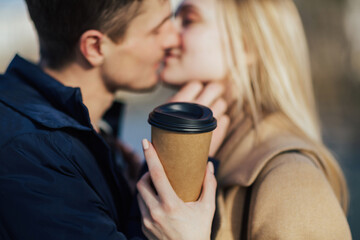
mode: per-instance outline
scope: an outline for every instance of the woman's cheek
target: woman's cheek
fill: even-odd
[[[209,36],[206,32],[202,31],[198,31],[194,30],[186,32],[184,35],[183,44],[184,42],[184,54],[186,54],[187,59],[190,63],[188,64],[198,65],[202,63],[207,60],[209,52],[211,51],[211,46],[209,46]]]
[[[211,33],[204,33],[198,32],[197,35],[188,35],[184,42],[186,56],[184,64],[186,69],[188,69],[188,73],[190,73],[192,78],[199,80],[209,81],[215,81],[219,80],[223,78],[225,74],[224,65],[221,47],[217,38],[217,36]]]

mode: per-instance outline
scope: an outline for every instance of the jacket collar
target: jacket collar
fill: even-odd
[[[5,74],[0,79],[0,101],[8,105],[32,120],[46,127],[55,129],[62,128],[75,128],[81,130],[92,130],[88,110],[83,103],[81,93],[79,88],[66,87],[58,81],[45,73],[39,66],[35,65],[16,55],[10,64]]]
[[[269,161],[279,154],[290,151],[302,152],[314,159],[317,165],[323,169],[327,169],[324,163],[318,158],[319,154],[317,149],[308,141],[291,131],[292,127],[281,113],[277,113],[269,114],[262,119],[256,130],[248,114],[240,113],[237,119],[233,120],[234,125],[230,127],[230,131],[216,157],[221,161],[218,173],[218,180],[219,186],[224,187],[239,185],[245,187],[251,186]]]

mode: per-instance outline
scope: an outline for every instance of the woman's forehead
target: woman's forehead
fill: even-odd
[[[216,1],[217,0],[184,0],[178,1],[180,0],[174,0],[177,1],[177,4],[175,5],[173,5],[176,12],[177,11],[184,6],[193,6],[202,9],[210,8]]]
[[[170,0],[171,5],[174,12],[176,12],[179,7],[184,1],[185,0]]]
[[[180,12],[186,12],[188,11],[195,12],[202,15],[203,16],[207,16],[211,18],[213,18],[216,11],[215,10],[216,4],[215,4],[217,0],[183,0],[180,5],[176,8],[175,14],[177,14]]]

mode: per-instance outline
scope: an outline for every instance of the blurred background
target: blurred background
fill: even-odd
[[[360,0],[319,0],[315,1],[295,0],[303,20],[308,39],[311,56],[315,93],[322,122],[324,140],[336,156],[345,173],[350,191],[351,199],[348,218],[354,239],[360,239],[360,149],[359,145],[360,139],[360,10]],[[0,73],[4,72],[7,66],[17,52],[24,57],[35,62],[38,60],[38,49],[36,36],[32,25],[29,19],[23,0],[0,0]],[[141,138],[150,138],[150,128],[147,123],[147,115],[154,107],[165,102],[175,91],[160,86],[152,94],[133,94],[119,93],[119,98],[128,103],[126,108],[120,135],[141,155]]]

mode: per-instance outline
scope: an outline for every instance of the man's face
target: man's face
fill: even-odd
[[[171,9],[169,0],[144,0],[141,7],[139,15],[133,19],[128,28],[124,39],[118,43],[114,43],[111,47],[109,52],[106,57],[103,65],[101,74],[107,86],[113,91],[120,89],[137,90],[145,90],[154,87],[158,81],[157,71],[164,56],[165,49],[176,47],[179,43],[179,36],[171,20]]]

